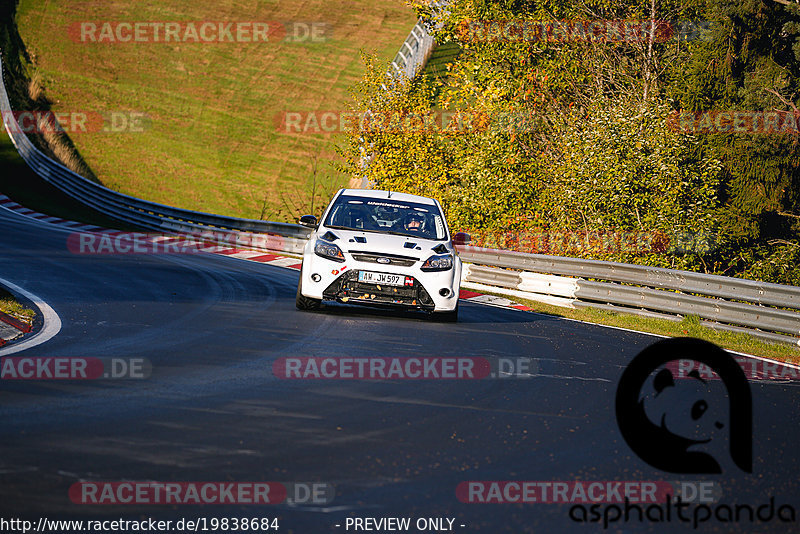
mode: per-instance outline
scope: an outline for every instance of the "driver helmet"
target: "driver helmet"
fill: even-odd
[[[422,215],[413,211],[406,216],[405,225],[405,229],[415,231],[421,231],[424,219]]]

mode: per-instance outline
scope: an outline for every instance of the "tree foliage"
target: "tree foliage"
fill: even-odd
[[[443,79],[419,75],[413,80],[392,80],[373,59],[362,82],[354,92],[354,108],[392,114],[463,113],[473,120],[472,128],[405,132],[397,130],[352,131],[341,150],[345,170],[370,182],[373,186],[437,197],[445,206],[451,226],[473,232],[485,245],[673,267],[797,284],[800,223],[800,158],[797,135],[774,134],[685,132],[674,128],[673,113],[732,110],[797,112],[800,74],[800,4],[773,0],[587,0],[578,1],[530,0],[462,0],[451,3],[444,12],[423,2],[414,7],[436,28],[437,42],[456,42],[461,51]],[[653,21],[655,31],[620,40],[581,38],[579,22]],[[578,235],[567,248],[532,249],[530,235]],[[647,236],[647,246],[601,246],[589,236],[627,235]],[[540,34],[502,34],[511,22]]]

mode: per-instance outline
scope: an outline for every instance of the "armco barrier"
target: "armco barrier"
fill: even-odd
[[[709,275],[684,271],[611,262],[535,254],[530,254],[468,247],[469,252],[465,253],[464,260],[475,263],[519,270],[615,281],[651,287],[677,290],[688,293],[696,293],[728,299],[741,300],[766,305],[800,309],[800,288],[715,275]]]
[[[563,297],[569,299],[563,303],[575,307],[591,306],[646,315],[650,312],[683,316],[694,315],[713,323],[748,328],[750,333],[764,339],[800,345],[800,287],[781,285],[728,277],[636,265],[469,247],[460,247],[461,259],[470,263],[464,270],[463,282],[512,289],[518,297],[528,293],[534,301],[540,295]]]
[[[575,307],[595,307],[640,314],[698,315],[717,328],[747,332],[767,340],[800,344],[800,288],[726,277],[628,264],[467,247],[459,247],[462,259],[470,264],[464,271],[464,281],[534,297],[545,295],[568,302]],[[281,236],[280,245],[269,250],[291,254],[300,254],[310,231],[299,225],[226,217],[166,206],[121,194],[90,181],[49,158],[34,146],[16,124],[4,83],[0,83],[0,108],[7,131],[21,156],[35,172],[66,194],[119,221],[162,232],[191,233],[210,231],[231,233],[264,233]]]
[[[309,234],[308,229],[298,225],[228,217],[176,208],[139,199],[110,190],[79,175],[43,154],[21,131],[12,110],[3,79],[0,85],[0,109],[7,132],[20,155],[37,174],[63,192],[102,213],[119,221],[162,232],[193,233],[211,230],[218,232],[242,232],[265,233],[283,236],[285,247],[282,251],[296,254],[302,252],[302,247]],[[4,75],[2,65],[0,61],[0,78]]]

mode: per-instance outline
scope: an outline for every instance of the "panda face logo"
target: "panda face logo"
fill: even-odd
[[[710,382],[703,379],[696,370],[689,373],[686,379],[676,381],[671,370],[665,367],[653,372],[645,383],[640,394],[640,401],[649,420],[668,432],[699,444],[707,443],[719,437],[720,431],[725,429],[726,408],[720,400],[725,398],[724,386],[718,381]]]
[[[641,352],[628,366],[621,377],[617,392],[616,404],[617,420],[624,439],[635,453],[647,463],[662,470],[674,473],[722,473],[720,464],[715,457],[728,453],[720,447],[727,440],[730,446],[731,460],[745,472],[752,472],[752,410],[749,386],[743,372],[736,361],[723,350],[708,342],[689,338],[674,338],[660,341]],[[676,380],[666,363],[680,359],[691,359],[710,366],[722,380],[705,380],[694,370],[685,379]]]

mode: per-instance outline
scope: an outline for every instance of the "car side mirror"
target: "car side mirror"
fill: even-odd
[[[458,232],[453,236],[452,241],[454,245],[466,245],[471,242],[471,237],[469,234],[462,232]]]
[[[316,228],[318,225],[318,221],[316,217],[312,215],[304,215],[299,218],[299,224],[311,228]]]

